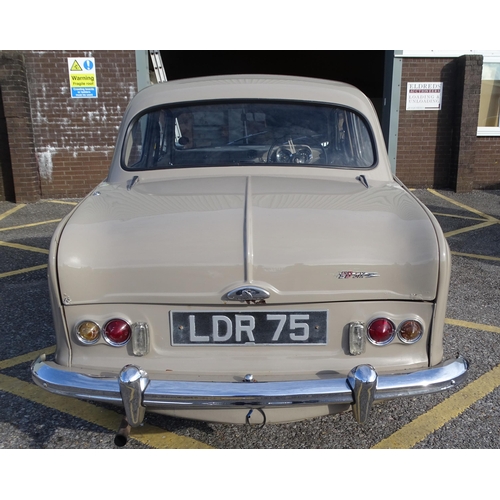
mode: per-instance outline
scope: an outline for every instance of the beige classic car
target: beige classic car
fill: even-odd
[[[465,377],[468,366],[464,358],[443,361],[443,330],[450,275],[450,251],[441,229],[432,214],[391,172],[377,115],[369,99],[351,85],[329,81],[279,76],[242,75],[190,79],[158,84],[142,90],[133,98],[124,115],[108,177],[63,220],[54,234],[49,257],[49,281],[57,344],[54,361],[41,356],[31,367],[34,382],[53,393],[124,406],[126,417],[119,436],[143,422],[145,411],[198,420],[256,425],[297,420],[339,412],[351,408],[358,423],[366,421],[375,402],[451,389]]]

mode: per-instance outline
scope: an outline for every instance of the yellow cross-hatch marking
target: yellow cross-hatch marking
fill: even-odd
[[[19,269],[17,270],[0,273],[0,278],[3,278],[12,276],[22,274],[47,268],[47,264],[44,264],[40,265],[27,268]]]
[[[25,382],[14,377],[0,374],[0,390],[84,420],[115,432],[118,428],[123,417],[117,413],[74,398],[56,395],[42,389],[32,383]],[[131,433],[132,438],[154,448],[183,449],[208,449],[213,448],[208,445],[191,438],[175,434],[155,426],[145,424],[136,428],[132,428]],[[49,354],[54,352],[54,346],[10,359],[0,361],[0,371],[24,362],[32,361],[43,353]]]
[[[445,321],[446,324],[462,327],[472,329],[476,329],[478,330],[491,332],[500,334],[500,328],[495,326],[483,324],[474,323],[460,320],[446,318]]]
[[[44,200],[40,200],[41,202],[46,203],[65,204],[76,206],[79,202],[68,201],[60,200],[53,200],[48,199]]]
[[[438,192],[433,189],[428,189],[428,192],[432,193],[432,194],[445,200],[465,210],[476,214],[490,222],[500,222],[499,220],[492,216],[486,214],[480,211],[448,197]]]
[[[53,220],[43,221],[35,223],[33,223],[17,226],[12,226],[4,228],[0,228],[0,231],[8,231],[12,230],[21,229],[42,225],[54,223],[57,223],[61,221],[61,219],[55,219]]]
[[[500,257],[489,256],[483,255],[471,254],[460,252],[451,251],[452,255],[454,255],[462,257],[467,257],[477,259],[487,260],[496,261],[500,261]]]
[[[451,231],[444,233],[445,238],[449,238],[461,234],[481,229],[500,223],[500,220],[496,218],[462,203],[452,199],[432,189],[428,189],[427,191],[434,195],[443,199],[450,203],[455,205],[465,210],[475,214],[481,217],[480,219],[450,214],[438,213],[434,212],[434,215],[459,218],[469,220],[476,220],[483,221],[478,224]],[[500,257],[480,255],[460,252],[452,251],[452,255],[492,261],[500,261]]]
[[[491,221],[487,221],[476,225],[470,226],[455,230],[444,233],[444,236],[447,238],[468,232],[473,231],[494,225],[497,222]]]
[[[25,382],[16,378],[0,374],[0,390],[23,398],[81,419],[112,431],[117,431],[123,417],[117,413],[80,400],[50,393],[31,383]],[[180,436],[151,425],[146,424],[137,428],[132,428],[131,437],[147,445],[155,448],[196,449],[210,449],[210,446],[189,437]]]
[[[4,370],[4,369],[12,367],[22,363],[35,360],[39,355],[43,354],[47,354],[47,355],[55,353],[55,346],[50,346],[52,347],[45,348],[37,351],[33,351],[26,354],[4,360],[0,360],[0,370]]]
[[[387,438],[381,441],[372,447],[374,449],[410,449],[428,436],[465,411],[473,404],[483,398],[500,385],[500,365],[470,383],[462,389],[400,429]]]
[[[49,254],[49,250],[36,247],[29,246],[15,243],[0,241],[0,246],[3,246],[21,250],[23,250],[40,253],[47,254]]]
[[[25,204],[20,204],[5,212],[2,214],[0,214],[0,220],[7,218],[8,216],[26,206]]]
[[[451,218],[456,218],[466,220],[480,221],[484,221],[484,219],[483,218],[475,217],[469,217],[460,215],[450,214],[438,212],[432,212],[434,216],[439,216]]]
[[[411,448],[431,434],[436,431],[449,421],[461,414],[473,404],[500,386],[500,364],[494,369],[480,377],[475,381],[470,383],[462,389],[432,409],[401,428],[392,435],[376,444],[372,448],[399,448],[406,449]],[[495,326],[475,323],[454,319],[446,318],[445,323],[451,325],[496,333],[500,333],[500,328]]]

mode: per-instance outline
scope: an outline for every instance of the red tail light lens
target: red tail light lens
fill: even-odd
[[[106,324],[104,328],[103,335],[106,341],[110,344],[114,346],[121,346],[127,343],[131,336],[131,328],[129,324],[125,321],[120,319],[113,319]]]
[[[387,319],[383,318],[378,318],[371,322],[368,328],[368,338],[373,344],[380,345],[385,345],[391,342],[395,335],[395,326],[393,322]]]

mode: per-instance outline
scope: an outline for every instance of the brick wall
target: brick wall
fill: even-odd
[[[438,188],[446,188],[450,186],[451,166],[451,157],[453,145],[453,132],[456,94],[456,67],[453,59],[431,58],[403,59],[398,142],[397,151],[397,175],[408,187],[421,188],[433,187]],[[440,111],[406,110],[406,99],[408,82],[443,82],[443,90],[442,107]]]
[[[397,161],[397,175],[408,187],[423,188],[449,188],[459,191],[467,191],[471,189],[500,188],[500,137],[477,137],[477,125],[481,77],[482,56],[470,55],[454,59],[440,58],[403,58]],[[443,94],[442,109],[438,111],[419,111],[406,110],[406,96],[408,82],[443,82]]]
[[[476,144],[476,148],[474,174],[474,183],[473,187],[476,189],[500,189],[500,137],[477,137]]]
[[[117,130],[126,107],[137,90],[135,51],[26,51],[24,55],[29,84],[35,155],[40,177],[40,189],[42,198],[82,197],[106,177],[114,149]],[[68,58],[93,57],[95,61],[98,98],[72,98],[69,81]]]
[[[27,201],[37,201],[40,197],[40,185],[37,165],[35,157],[28,85],[24,57],[18,52],[0,52],[0,85],[2,97],[4,120],[2,135],[3,141],[2,148],[9,148],[9,155],[5,151],[2,155],[2,168],[8,168],[12,167],[8,174],[12,176],[15,187],[15,193],[10,201],[22,202]],[[5,181],[6,176],[2,175]],[[6,197],[11,198],[10,194]]]
[[[82,197],[105,178],[113,154],[117,130],[125,108],[137,90],[135,51],[0,51],[0,86],[17,202],[33,201],[40,198]],[[477,137],[474,131],[476,126],[480,68],[472,55],[467,60],[447,58],[403,58],[397,162],[397,176],[410,187],[426,187],[463,189],[478,188],[500,188],[500,137]],[[77,99],[70,96],[68,58],[95,57],[98,98]],[[443,102],[441,111],[406,111],[406,95],[408,82],[443,82]]]

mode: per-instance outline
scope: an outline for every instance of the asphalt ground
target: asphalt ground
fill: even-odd
[[[500,449],[500,289],[500,191],[476,191],[465,195],[447,191],[417,190],[413,191],[434,213],[442,226],[453,253],[452,276],[445,329],[445,357],[452,358],[461,353],[471,364],[466,383],[445,393],[384,403],[376,406],[369,421],[361,426],[355,422],[350,412],[295,423],[266,426],[260,429],[254,427],[203,423],[148,414],[144,426],[132,430],[131,438],[125,449],[172,448],[179,449],[209,448],[216,449],[343,449]],[[122,411],[115,407],[52,395],[32,384],[29,372],[30,363],[40,352],[53,353],[55,341],[47,288],[46,265],[51,236],[59,220],[75,206],[77,200],[48,200],[26,205],[0,202],[0,323],[2,327],[0,355],[0,449],[113,449],[115,433],[122,419]]]

